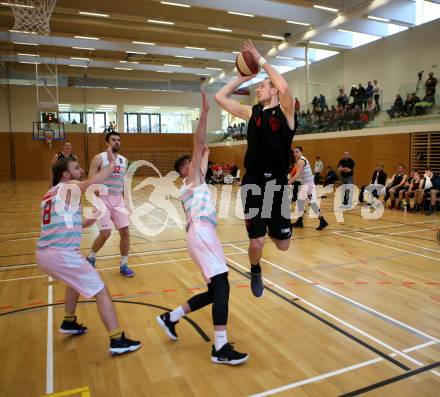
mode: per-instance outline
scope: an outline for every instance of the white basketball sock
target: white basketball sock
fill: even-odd
[[[180,306],[174,310],[170,312],[170,320],[173,322],[179,321],[179,319],[185,315],[185,313],[182,306]]]
[[[96,258],[96,252],[92,251],[90,251],[88,255],[89,258]]]
[[[225,330],[221,331],[214,331],[215,339],[215,347],[216,351],[218,351],[228,342],[227,337],[227,331]]]
[[[121,266],[125,264],[127,264],[128,260],[128,256],[123,256],[121,255],[120,267]]]

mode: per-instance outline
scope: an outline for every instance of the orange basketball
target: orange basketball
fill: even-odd
[[[250,52],[245,50],[237,55],[236,62],[236,67],[239,73],[243,76],[251,76],[257,74],[259,71],[259,65],[255,60],[253,56]]]
[[[292,177],[296,175],[297,171],[297,169],[295,165],[291,170],[290,173],[290,177]]]

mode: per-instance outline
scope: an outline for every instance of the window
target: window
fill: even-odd
[[[151,132],[161,132],[161,114],[152,114],[150,115],[151,125]]]
[[[183,114],[179,113],[164,113],[162,114],[161,115],[161,132],[168,133],[180,133],[184,132],[183,129]]]
[[[141,114],[139,115],[140,119],[140,132],[146,133],[151,132],[150,115],[151,114]]]
[[[136,113],[126,113],[124,114],[125,122],[125,131],[131,133],[135,133],[139,131],[138,126],[138,114]]]

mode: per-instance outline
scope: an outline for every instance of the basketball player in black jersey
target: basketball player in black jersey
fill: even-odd
[[[267,232],[279,250],[285,251],[289,248],[291,235],[290,208],[290,200],[283,199],[290,162],[291,145],[297,124],[294,109],[294,103],[290,90],[286,81],[260,54],[250,40],[243,45],[243,50],[249,51],[267,74],[268,78],[260,82],[256,88],[256,93],[258,104],[253,106],[244,105],[230,98],[232,93],[242,84],[256,76],[238,77],[224,86],[215,96],[217,103],[223,108],[235,116],[248,121],[247,142],[247,150],[244,161],[246,171],[242,181],[242,185],[256,185],[261,192],[255,192],[242,187],[242,198],[246,221],[246,226],[250,242],[248,251],[251,267],[251,287],[253,295],[260,298],[265,290],[262,283],[260,261]],[[274,190],[270,186],[277,185],[271,203],[271,210],[268,215],[266,210],[268,198],[264,203],[265,190]],[[258,212],[256,216],[251,217],[251,212]]]
[[[53,180],[52,168],[58,160],[63,159],[70,158],[75,161],[77,161],[77,157],[76,156],[72,151],[72,146],[71,142],[65,140],[62,146],[62,151],[54,155],[52,161],[50,169],[49,184],[50,189],[54,185],[52,184]]]

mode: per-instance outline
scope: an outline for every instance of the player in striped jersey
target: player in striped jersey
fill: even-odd
[[[163,314],[157,317],[158,322],[170,339],[177,340],[177,335],[175,327],[181,317],[211,304],[215,338],[215,344],[212,348],[211,362],[233,365],[240,364],[248,359],[248,354],[235,351],[227,338],[226,326],[228,317],[229,286],[227,265],[222,247],[215,231],[216,225],[216,214],[215,205],[205,179],[208,164],[209,150],[205,145],[206,139],[206,124],[209,107],[205,93],[202,92],[202,111],[199,119],[199,123],[195,134],[193,156],[183,156],[175,162],[175,170],[184,178],[181,190],[181,198],[187,221],[187,244],[189,253],[194,262],[198,265],[207,283],[208,288],[206,292],[194,296],[185,303],[174,310]]]
[[[316,189],[314,181],[314,176],[311,169],[309,161],[303,156],[301,146],[294,147],[293,153],[295,158],[297,171],[289,180],[289,184],[293,184],[295,181],[299,180],[301,184],[297,201],[298,211],[300,215],[296,222],[291,225],[295,228],[303,228],[303,215],[305,204],[308,198],[311,197],[310,207],[318,217],[320,222],[316,230],[322,230],[329,225],[320,213],[320,209],[316,197]]]
[[[90,252],[87,258],[91,265],[95,266],[97,253],[102,247],[111,235],[112,223],[120,233],[120,251],[121,255],[120,264],[120,274],[127,277],[133,277],[134,273],[128,266],[128,255],[130,243],[129,232],[129,218],[124,199],[124,179],[127,169],[127,159],[118,153],[121,146],[119,133],[115,132],[109,132],[106,136],[107,147],[112,149],[115,156],[115,164],[112,173],[105,179],[104,184],[108,190],[107,194],[99,194],[99,198],[105,205],[105,214],[97,220],[97,225],[100,231],[98,236],[94,241]],[[93,176],[108,163],[105,151],[95,156],[90,165],[89,175]]]
[[[137,350],[141,347],[141,343],[127,338],[120,328],[110,295],[103,281],[97,272],[79,252],[81,235],[83,226],[90,226],[95,220],[82,221],[81,193],[85,192],[90,185],[102,183],[112,172],[114,165],[114,156],[110,149],[107,154],[108,165],[104,167],[92,177],[85,181],[81,181],[83,171],[77,161],[71,158],[62,159],[56,162],[52,169],[53,173],[53,186],[45,195],[41,203],[41,236],[37,243],[36,259],[37,263],[44,273],[67,284],[65,296],[65,316],[59,330],[62,334],[81,335],[87,332],[87,328],[76,321],[76,308],[80,294],[89,299],[95,297],[102,320],[109,333],[110,341],[110,347],[109,352],[113,355]]]

